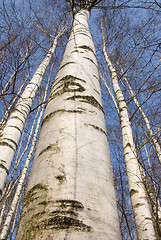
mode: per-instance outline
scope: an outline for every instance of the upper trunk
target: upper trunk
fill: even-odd
[[[75,16],[71,33],[66,48],[63,59],[56,77],[51,89],[49,100],[46,108],[31,174],[27,193],[24,202],[20,227],[18,232],[17,239],[68,239],[72,240],[79,239],[116,240],[120,239],[119,227],[117,215],[116,200],[114,190],[112,170],[110,160],[103,109],[102,107],[97,64],[93,41],[88,26],[89,11],[85,10],[80,10]]]

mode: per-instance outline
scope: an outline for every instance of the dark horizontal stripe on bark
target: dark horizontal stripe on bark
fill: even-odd
[[[20,121],[24,124],[24,121],[18,117],[17,116],[13,116],[9,118],[12,119],[16,119]]]
[[[30,82],[30,84],[29,82],[27,87],[30,88],[28,86],[30,85],[34,85],[38,87],[39,87],[39,84],[32,82]]]
[[[18,126],[16,126],[12,125],[8,125],[7,127],[16,128],[20,133],[21,135],[22,131]]]
[[[93,73],[93,75],[99,82],[99,78],[95,75]]]
[[[43,119],[41,127],[42,126],[44,126],[42,125],[46,122],[56,114],[59,113],[65,113],[63,112],[70,113],[78,113],[80,114],[86,111],[74,110],[69,110],[63,109],[59,109],[53,112],[48,115]]]
[[[3,138],[3,140],[6,140],[12,142],[16,147],[17,149],[17,143],[13,140],[9,138]]]
[[[58,72],[64,68],[66,66],[70,64],[76,64],[76,62],[72,61],[74,62],[68,62],[63,65],[59,68]]]
[[[38,157],[44,153],[48,151],[56,151],[54,152],[59,153],[60,152],[60,148],[59,148],[57,143],[53,144],[48,145],[46,148],[45,148],[39,153]]]
[[[115,92],[116,95],[119,91],[120,92],[122,93],[121,89],[117,89]],[[122,97],[122,96],[121,95],[121,97]]]
[[[23,107],[23,108],[23,113],[21,110],[21,114],[24,114],[22,115],[26,114],[26,116],[29,112],[31,107],[26,103],[24,102],[30,99],[33,99],[29,97],[22,100],[24,101],[22,103],[18,103],[18,104],[15,110],[18,110],[18,107]],[[27,110],[24,109],[25,107]],[[19,111],[20,111],[20,110],[19,109]]]
[[[10,144],[6,142],[2,142],[4,141],[0,142],[0,146],[6,146],[10,148],[14,151],[15,151],[14,147]]]
[[[0,168],[4,170],[6,170],[4,171],[8,174],[7,175],[9,174],[9,170],[1,163],[0,164]]]
[[[128,108],[125,106],[121,108],[119,108],[119,112],[125,111],[123,110]]]
[[[74,35],[73,33],[74,37],[72,36],[69,40],[73,40],[76,35],[83,35],[89,37],[91,39],[92,39],[91,35],[89,35],[85,33],[81,32],[81,29],[79,30],[75,32],[74,31]]]
[[[104,134],[105,134],[106,138],[107,136],[107,135],[105,131],[101,128],[95,125],[91,124],[88,124],[86,125],[90,126]]]
[[[97,69],[97,64],[91,59],[87,57],[83,57],[83,58],[88,60],[94,64]]]
[[[50,92],[51,91],[57,86],[55,85],[57,85],[61,83],[62,82],[68,81],[69,79],[73,79],[74,82],[75,80],[80,81],[86,83],[86,81],[85,80],[72,75],[65,75],[65,76],[61,78],[58,82],[55,83],[55,81],[59,80],[57,79],[59,78],[55,79],[54,84],[52,84]],[[55,90],[60,87],[58,86]]]
[[[100,91],[99,93],[95,88],[94,90],[95,92],[100,95]]]
[[[57,87],[58,88],[54,90],[53,93],[50,94],[50,97],[53,98],[57,96],[59,96],[63,94],[63,93],[70,92],[81,92],[85,91],[85,89],[82,85],[78,83],[73,80],[69,80],[59,85],[61,86]]]
[[[16,111],[23,115],[25,115],[24,112],[23,112],[16,107],[15,107],[13,111],[12,110],[12,114],[16,112]],[[22,121],[19,117],[15,116],[10,118],[16,118],[16,117],[21,121],[24,123],[23,120]],[[26,112],[25,111],[25,113],[26,113]]]
[[[96,55],[92,48],[90,46],[84,45],[80,45],[78,46],[77,47],[77,48],[81,48],[82,49],[87,50],[93,53],[96,58]]]
[[[73,100],[74,101],[76,99],[81,100],[79,101],[87,103],[99,109],[104,113],[103,108],[99,102],[92,96],[87,96],[75,95],[77,96],[68,97],[67,100]]]

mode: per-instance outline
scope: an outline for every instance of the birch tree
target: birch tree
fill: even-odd
[[[50,94],[42,124],[33,165],[26,195],[24,201],[20,224],[16,239],[75,239],[107,239],[109,240],[120,239],[120,237],[112,170],[109,153],[104,116],[102,105],[96,56],[92,37],[89,31],[88,22],[91,8],[96,5],[98,1],[70,1],[73,12],[73,25],[61,64],[51,88]]]
[[[42,79],[43,76],[49,63],[54,52],[57,44],[57,40],[61,35],[64,31],[64,29],[62,29],[55,37],[51,47],[43,60],[37,69],[28,85],[26,87],[10,116],[5,126],[2,131],[0,139],[0,173],[0,193],[2,193],[8,173],[16,150],[18,145],[19,141],[25,122],[28,115],[37,91],[41,83]]]
[[[142,176],[139,164],[136,150],[133,138],[132,130],[130,122],[126,103],[123,94],[119,85],[116,69],[114,68],[112,63],[106,51],[105,37],[103,33],[103,53],[111,75],[112,84],[115,95],[117,100],[119,111],[119,115],[121,127],[122,137],[123,149],[125,161],[129,187],[130,194],[134,215],[138,238],[139,240],[146,239],[157,239],[153,223],[152,215],[150,209],[146,192],[145,187],[142,180]]]
[[[27,174],[31,159],[33,155],[35,147],[37,137],[44,110],[45,106],[44,104],[42,107],[42,109],[40,105],[37,112],[37,113],[35,117],[35,122],[34,120],[33,126],[30,133],[31,136],[34,128],[34,125],[36,125],[36,129],[35,129],[29,153],[26,159],[25,165],[24,165],[18,185],[13,198],[9,212],[7,214],[5,221],[2,226],[2,229],[0,235],[0,239],[6,239],[9,229],[11,225],[11,221],[15,213],[18,203],[19,200],[24,186],[24,184]],[[50,80],[50,76],[49,76],[44,95],[43,100],[45,102],[47,96],[48,88]],[[27,148],[29,147],[29,143],[27,143]],[[38,114],[39,114],[38,121],[37,118]],[[40,115],[39,112],[39,110],[40,111]],[[41,109],[41,112],[40,110]],[[37,122],[36,121],[37,119]]]

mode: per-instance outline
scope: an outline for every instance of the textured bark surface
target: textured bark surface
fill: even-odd
[[[38,88],[40,86],[42,79],[43,76],[49,63],[54,51],[57,43],[57,36],[54,41],[52,46],[34,74],[31,80],[25,89],[17,103],[8,120],[0,136],[0,195],[2,193],[8,173],[18,145],[21,134],[25,124],[26,119],[28,115]]]
[[[116,240],[121,239],[119,231],[119,227],[113,181],[113,177],[109,153],[103,109],[102,106],[97,64],[93,42],[88,26],[89,11],[81,10],[75,17],[71,34],[68,41],[61,65],[51,89],[49,100],[46,108],[31,174],[27,193],[25,197],[20,224],[18,231],[16,240],[39,239],[53,239],[60,240],[65,239],[72,240],[79,239]]]
[[[111,62],[106,52],[105,47],[105,41],[104,46],[103,52],[111,74],[113,87],[116,97],[118,104],[119,110],[119,114],[121,126],[122,136],[123,150],[125,161],[128,180],[131,200],[134,215],[138,238],[138,240],[157,240],[154,228],[153,223],[152,215],[150,211],[150,206],[148,202],[148,198],[146,192],[142,179],[140,168],[138,161],[134,142],[133,137],[131,125],[129,119],[127,107],[124,97],[119,84],[116,71]]]

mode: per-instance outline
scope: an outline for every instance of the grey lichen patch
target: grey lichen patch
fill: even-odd
[[[135,194],[139,192],[138,191],[134,189],[131,189],[130,193],[130,197],[131,197]]]
[[[60,151],[60,147],[59,149],[58,144],[56,141],[56,143],[48,145],[48,146],[39,153],[38,157],[44,153],[48,151],[53,151],[55,153],[59,153]]]
[[[107,135],[105,131],[101,128],[95,125],[91,124],[83,124],[86,125],[90,126],[97,130],[106,135],[107,138]]]
[[[49,114],[43,119],[42,123],[41,127],[42,126],[46,123],[53,117],[57,114],[61,114],[66,112],[67,113],[79,113],[80,114],[84,112],[85,111],[79,110],[69,110],[63,109],[59,109]]]
[[[78,95],[70,97],[69,97],[65,100],[71,100],[75,101],[77,99],[81,101],[82,102],[88,103],[89,104],[99,109],[104,113],[103,108],[99,102],[92,96],[85,96]]]
[[[30,189],[25,196],[23,204],[24,207],[29,206],[27,205],[32,204],[33,201],[39,198],[39,197],[34,196],[36,195],[38,191],[45,191],[45,192],[47,191],[47,187],[45,185],[38,183],[40,184],[37,184]]]

